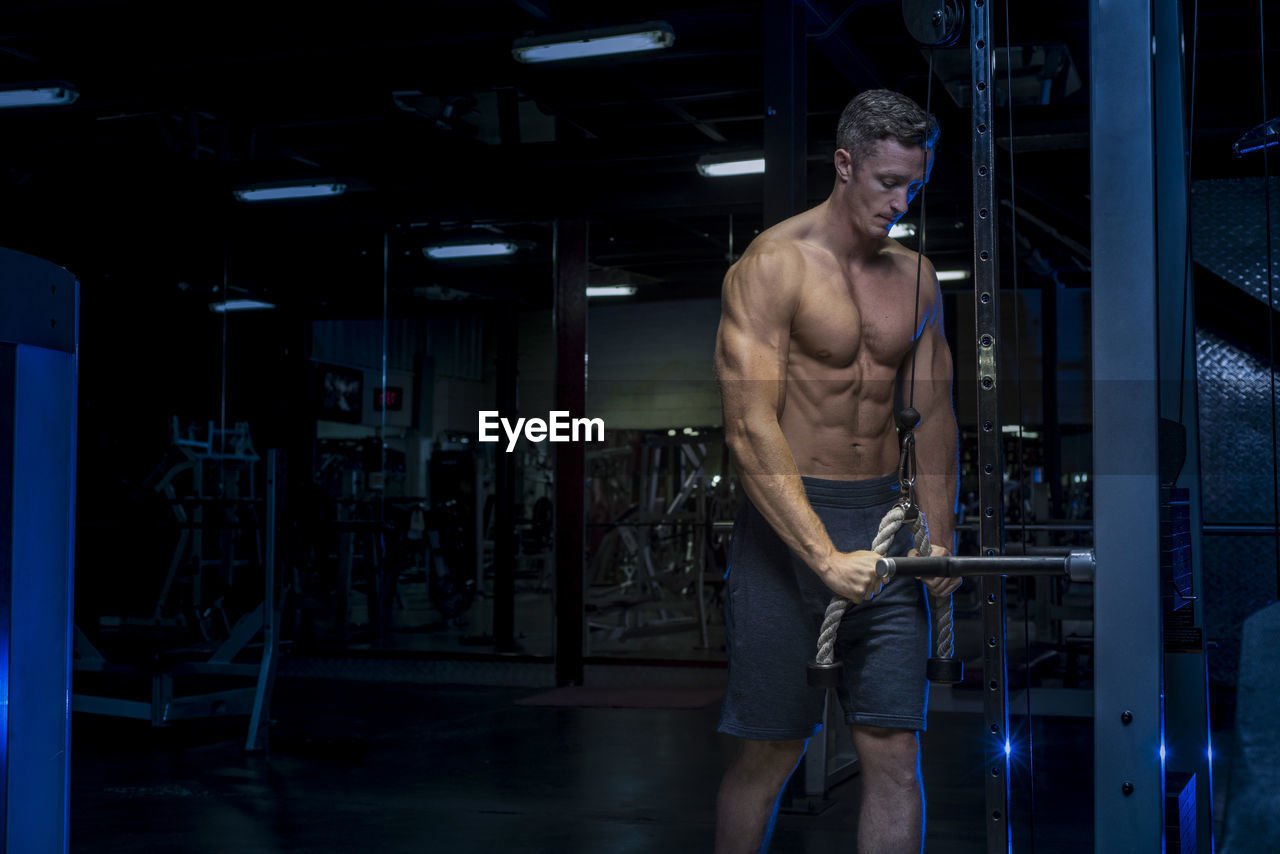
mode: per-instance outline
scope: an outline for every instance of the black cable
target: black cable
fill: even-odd
[[[387,386],[388,315],[389,311],[388,301],[389,285],[389,230],[384,230],[384,238],[382,276],[381,387],[383,398],[380,407],[380,461],[382,473],[382,488],[379,494],[379,519],[386,522],[385,501],[389,486],[387,466]]]
[[[1014,126],[1014,99],[1012,85],[1012,47],[1008,0],[1004,1],[1004,13],[1006,54],[1006,76],[1009,136],[1009,170],[1012,273],[1013,278],[1014,352],[1017,423],[1016,468],[1020,494],[1023,488],[1025,476],[1024,466],[1023,429],[1024,411],[1020,340],[1020,309],[1017,252],[1017,227],[1016,178],[1014,166],[1015,143]],[[1018,580],[1024,615],[1025,686],[1024,691],[1026,717],[1027,773],[1030,802],[1030,851],[1035,854],[1035,780],[1034,776],[1031,690],[1032,662],[1029,633],[1029,578],[1023,577]],[[1021,540],[1025,554],[1027,542],[1027,508],[1020,505]],[[1022,502],[1029,504],[1029,496],[1023,495]]]
[[[919,309],[922,263],[926,250],[927,226],[926,208],[930,150],[926,143],[924,150],[924,157],[922,174],[919,239],[915,293],[913,312],[911,374],[908,395],[908,407],[913,408],[916,367],[916,358],[918,339],[917,328]],[[927,144],[929,133],[929,118],[931,114],[931,97],[932,93],[934,52],[932,47],[929,51],[929,59],[926,89],[926,102],[925,106],[926,120],[925,134]]]
[[[224,237],[223,252],[222,305],[221,317],[220,392],[218,487],[219,497],[225,497],[225,453],[227,406],[228,349],[228,333],[229,251],[229,238]],[[214,447],[213,436],[210,436],[210,450]]]
[[[1273,524],[1280,525],[1280,461],[1277,456],[1276,363],[1275,359],[1273,277],[1270,197],[1269,146],[1263,148],[1265,222],[1266,231],[1269,382],[1270,395],[1273,498]],[[1259,23],[1263,124],[1268,121],[1268,99],[1267,95],[1264,2],[1259,0]],[[1275,550],[1274,554],[1277,594],[1280,597],[1280,533],[1274,540]]]

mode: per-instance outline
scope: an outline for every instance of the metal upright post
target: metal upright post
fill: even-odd
[[[800,212],[807,206],[806,160],[807,150],[807,46],[803,5],[795,0],[767,0],[764,11],[764,90],[765,102],[764,151],[767,167],[764,179],[764,225],[770,226]]]
[[[283,454],[276,449],[269,449],[266,458],[266,491],[265,516],[266,542],[263,568],[264,582],[261,629],[263,640],[262,651],[245,747],[246,752],[264,751],[267,747],[270,711],[279,655],[279,630],[277,592],[281,563],[278,554],[281,496],[284,491],[285,467],[282,460]]]
[[[492,632],[497,652],[511,652],[515,650],[515,583],[518,546],[514,511],[517,498],[515,486],[515,465],[511,454],[500,451],[496,454],[494,486],[493,553],[494,603]],[[518,325],[514,308],[508,307],[498,313],[498,322],[501,333],[498,343],[497,400],[498,411],[508,418],[516,419],[518,411],[517,387]]]
[[[554,528],[555,558],[555,668],[557,685],[580,685],[584,679],[585,591],[585,449],[581,443],[563,443],[556,446]],[[569,412],[571,418],[583,417],[586,404],[587,307],[586,303],[588,226],[585,218],[558,220],[555,226],[554,270],[555,274],[554,327],[556,342],[556,410]]]
[[[1097,566],[1094,601],[1095,719],[1094,744],[1095,850],[1109,852],[1158,852],[1163,850],[1163,678],[1161,630],[1158,438],[1156,259],[1151,0],[1090,0],[1091,211],[1094,432],[1094,532]]]
[[[8,249],[0,249],[0,854],[64,854],[68,849],[68,808],[75,494],[77,455],[77,409],[79,284],[69,272],[49,262]]]
[[[1041,289],[1042,341],[1042,369],[1041,373],[1045,459],[1045,478],[1049,493],[1049,519],[1064,519],[1062,479],[1062,435],[1060,425],[1059,346],[1058,339],[1059,307],[1059,285],[1054,280],[1047,280]]]
[[[971,118],[973,175],[974,285],[977,346],[977,409],[980,525],[980,556],[998,556],[1003,550],[1003,461],[999,374],[999,275],[995,196],[995,135],[992,120],[991,78],[994,67],[989,9],[984,0],[974,0],[971,11],[971,89],[973,100]],[[1007,852],[1011,843],[1009,771],[1009,756],[1005,746],[1009,741],[1004,577],[984,576],[981,581],[983,632],[984,715],[988,737],[985,756],[987,850],[993,854]]]
[[[1183,423],[1186,457],[1175,486],[1187,489],[1189,522],[1192,602],[1165,616],[1164,642],[1167,760],[1169,773],[1195,774],[1195,820],[1197,851],[1211,852],[1213,831],[1208,682],[1205,650],[1200,491],[1195,387],[1196,369],[1194,276],[1187,263],[1189,255],[1187,151],[1189,140],[1185,94],[1181,2],[1156,3],[1155,108],[1160,376],[1160,416]]]

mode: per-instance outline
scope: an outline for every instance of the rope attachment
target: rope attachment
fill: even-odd
[[[832,597],[825,612],[819,636],[816,657],[808,663],[808,684],[829,687],[837,685],[842,664],[834,661],[834,646],[840,623],[852,600],[838,595]],[[912,511],[911,530],[916,550],[924,557],[931,553],[927,521],[923,513],[907,502],[901,502],[891,507],[882,519],[872,545],[872,550],[882,557],[886,554],[900,528],[907,522],[908,511]],[[947,630],[948,644],[953,635],[948,620]],[[935,620],[935,636],[940,636]]]
[[[914,547],[920,556],[929,557],[932,550],[926,516],[914,501],[914,488],[916,477],[916,463],[913,431],[921,417],[914,408],[908,407],[898,413],[897,422],[901,434],[899,472],[900,501],[888,510],[882,519],[872,545],[872,550],[884,557],[900,528],[910,521]],[[954,616],[952,596],[939,597],[929,593],[935,655],[928,660],[927,675],[931,682],[959,682],[963,677],[963,661],[954,659]],[[807,664],[807,684],[818,687],[835,687],[839,682],[842,664],[834,660],[834,647],[840,624],[851,601],[839,595],[833,597],[827,607],[819,634],[816,657]]]

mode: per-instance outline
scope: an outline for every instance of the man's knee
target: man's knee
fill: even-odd
[[[750,775],[783,782],[790,776],[797,766],[806,749],[807,739],[778,741],[743,740],[738,763]]]
[[[853,742],[864,775],[876,781],[878,785],[892,785],[902,788],[911,788],[918,785],[919,742],[916,731],[854,725],[852,729]]]

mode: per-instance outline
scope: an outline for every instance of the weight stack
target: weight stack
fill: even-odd
[[[1192,570],[1189,489],[1161,486],[1160,526],[1162,582],[1161,586],[1163,609],[1167,616],[1191,604],[1194,598]]]
[[[1197,846],[1196,819],[1195,774],[1187,774],[1170,770],[1166,772],[1165,833],[1165,854],[1195,854]]]

